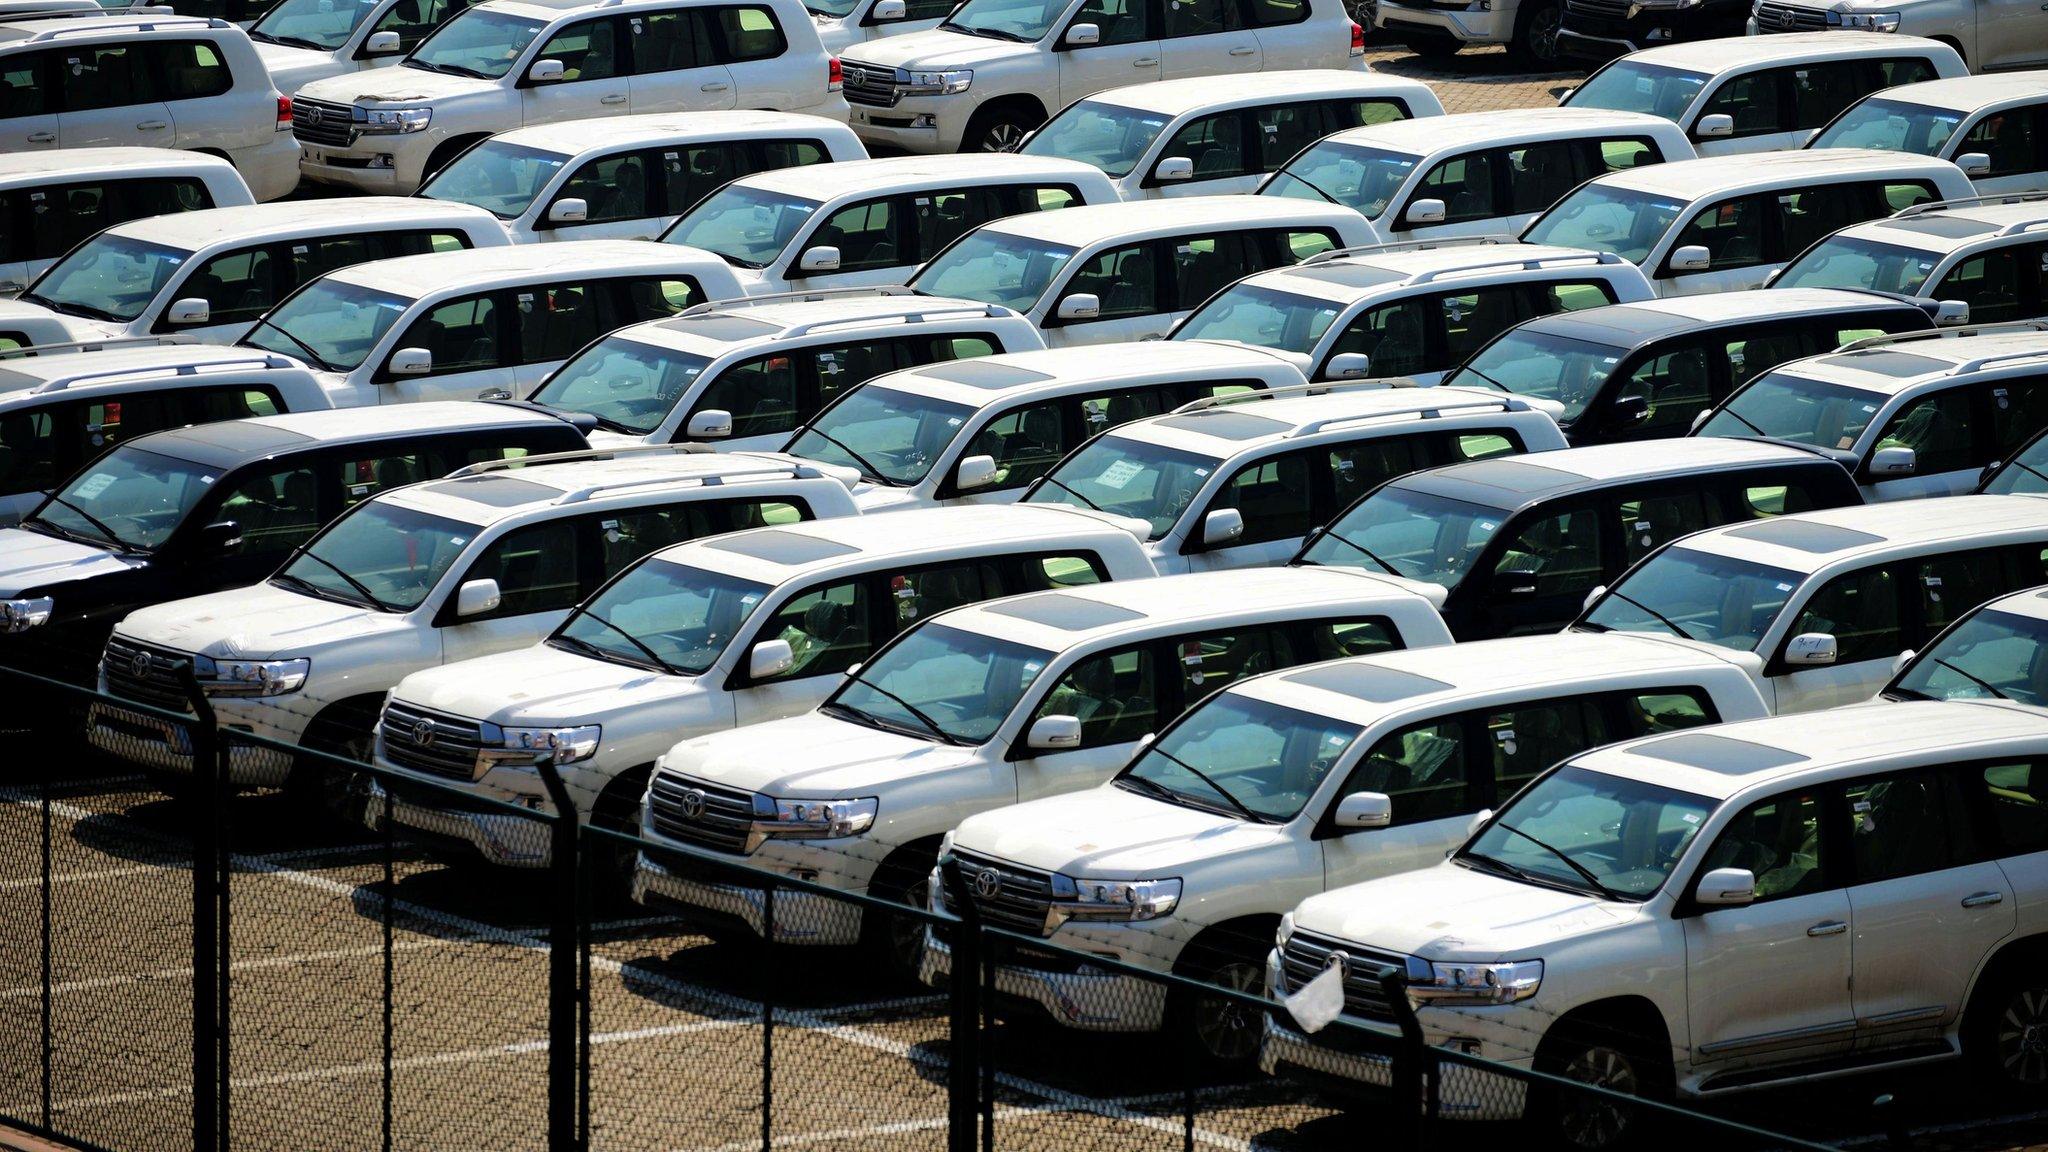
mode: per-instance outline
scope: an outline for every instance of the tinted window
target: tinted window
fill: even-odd
[[[1009,411],[988,422],[977,434],[962,456],[989,455],[996,463],[996,479],[979,491],[996,491],[1022,487],[1051,469],[1071,446],[1059,401]]]
[[[1889,567],[1873,567],[1835,578],[1814,594],[1801,610],[1788,636],[1810,633],[1831,634],[1837,641],[1837,665],[1871,660],[1888,659],[1906,647],[1900,623],[1896,578]]]
[[[2002,380],[1988,385],[1993,447],[2001,459],[2019,447],[2048,424],[2048,375],[2028,378]]]
[[[202,41],[149,44],[160,83],[158,90],[160,99],[175,101],[204,98],[225,94],[232,88],[233,78],[216,45]]]
[[[296,283],[296,278],[281,267],[280,255],[271,248],[242,249],[218,256],[199,266],[177,291],[180,298],[198,297],[210,303],[208,325],[254,322]],[[160,327],[169,328],[168,321],[160,321]]]
[[[1905,447],[1914,450],[1917,473],[1922,475],[1966,469],[1983,463],[1974,451],[1970,420],[1971,409],[1969,388],[1950,388],[1912,401],[1894,415],[1879,435],[1874,448]]]
[[[485,295],[444,302],[414,322],[396,346],[425,348],[432,355],[432,367],[435,374],[490,369],[503,364],[502,335],[498,300],[493,296]]]
[[[1619,502],[1616,508],[1618,524],[1623,541],[1623,564],[1631,564],[1663,544],[1682,535],[1708,527],[1714,521],[1710,519],[1703,494],[1699,490],[1662,493]]]
[[[1471,791],[1464,725],[1459,719],[1423,723],[1386,737],[1374,745],[1345,782],[1338,797],[1361,792],[1378,792],[1392,799],[1392,823],[1397,826],[1457,816],[1477,809]]]
[[[38,115],[56,110],[50,98],[44,68],[52,53],[25,53],[8,56],[0,65],[0,119]]]
[[[72,112],[131,105],[159,98],[142,56],[143,46],[134,42],[66,48],[57,54],[64,92],[63,109]]]
[[[1703,860],[1698,875],[1720,868],[1742,868],[1755,876],[1755,903],[1822,892],[1831,886],[1823,864],[1824,840],[1820,832],[1824,803],[1819,793],[1803,793],[1770,798],[1749,807],[1729,822]]]
[[[1775,200],[1767,194],[1724,201],[1699,212],[1685,225],[1673,242],[1672,252],[1683,246],[1703,245],[1710,254],[1709,270],[1717,270],[1747,267],[1762,263],[1766,258],[1767,222]]]
[[[233,554],[241,558],[281,555],[311,538],[322,522],[318,499],[318,481],[311,465],[292,465],[278,471],[263,472],[238,480],[223,499],[214,519],[234,521],[240,528],[240,543]]]
[[[790,643],[795,658],[790,668],[769,680],[786,680],[841,672],[864,659],[870,649],[868,593],[865,581],[857,580],[808,592],[785,603],[756,635],[756,642],[780,638]]]
[[[1459,223],[1499,216],[1495,164],[1502,154],[1495,152],[1477,152],[1450,159],[1435,166],[1426,174],[1410,197],[1410,202],[1420,199],[1438,199],[1445,205],[1444,223]]]
[[[1523,784],[1552,765],[1582,751],[1612,741],[1607,722],[1595,705],[1582,700],[1555,700],[1524,704],[1485,714],[1485,726],[1492,745],[1492,768],[1497,802],[1511,796]]]
[[[1712,724],[1718,721],[1717,711],[1703,693],[1679,689],[1620,694],[1626,731],[1616,738],[1653,734]]]
[[[770,59],[782,54],[787,43],[771,11],[764,7],[745,6],[716,9],[716,19],[726,49],[723,62],[740,62]]]
[[[855,204],[836,211],[811,237],[807,246],[831,246],[839,248],[840,262],[836,272],[848,272],[889,268],[916,262],[914,251],[906,255],[903,241],[912,238],[901,236],[904,201],[897,199],[880,199]],[[801,276],[803,272],[792,264],[790,274]]]
[[[1079,718],[1082,730],[1080,749],[1130,742],[1159,729],[1159,693],[1157,658],[1148,646],[1083,659],[1056,683],[1034,716],[1069,715]]]
[[[2038,298],[2024,288],[2027,261],[2039,268],[2045,250],[2032,246],[2015,246],[1998,249],[1965,259],[1948,272],[1929,295],[1942,300],[1961,300],[1969,304],[1969,316],[1972,322],[1993,322],[2030,317],[2040,310]]]
[[[1161,156],[1186,158],[1192,162],[1195,180],[1219,179],[1242,175],[1252,170],[1244,153],[1243,112],[1229,111],[1196,119],[1183,126],[1169,139]]]
[[[1700,117],[1718,114],[1731,116],[1734,125],[1733,136],[1737,137],[1786,131],[1791,128],[1791,117],[1782,105],[1782,94],[1778,70],[1764,70],[1732,78],[1714,91],[1700,106]]]
[[[1648,415],[1630,427],[1634,435],[1648,437],[1683,435],[1691,426],[1693,419],[1713,402],[1713,378],[1705,349],[1698,344],[1674,349],[1641,362],[1632,370],[1616,395],[1620,399],[1642,396],[1648,406]]]
[[[1274,26],[1296,23],[1306,20],[1309,14],[1308,0],[1244,0],[1251,23],[1260,26]]]
[[[1446,340],[1446,351],[1442,358],[1433,358],[1433,364],[1449,365],[1462,362],[1489,340],[1526,317],[1522,314],[1520,286],[1506,285],[1440,297],[1441,319]]]
[[[698,66],[707,62],[701,42],[704,35],[697,16],[688,10],[649,13],[631,18],[628,22],[632,35],[633,66],[636,73],[645,74],[679,70]]]
[[[1496,573],[1527,572],[1536,575],[1536,597],[1583,595],[1605,581],[1606,563],[1598,516],[1592,508],[1582,508],[1541,518],[1522,527],[1496,566]]]
[[[577,198],[584,199],[589,207],[585,223],[594,224],[640,219],[657,214],[650,199],[649,154],[629,153],[598,159],[582,166],[563,183],[558,199]]]
[[[510,294],[519,344],[518,363],[534,363],[566,359],[580,348],[623,322],[604,283],[558,284],[519,290]]]
[[[2040,171],[2044,166],[2043,149],[2048,142],[2044,137],[2044,110],[2042,106],[2008,109],[1990,114],[1975,122],[1952,154],[1957,156],[1974,152],[1986,154],[1990,165],[1987,175],[1992,177]]]
[[[1149,25],[1154,6],[1146,0],[1086,0],[1070,23],[1094,23],[1100,30],[1100,45],[1128,44],[1154,39],[1157,35]]]
[[[1064,294],[1094,293],[1100,301],[1099,318],[1103,320],[1153,314],[1162,311],[1155,244],[1147,242],[1127,247],[1108,250],[1091,259],[1070,279]]]
[[[53,411],[16,411],[0,414],[0,494],[13,494],[50,488],[57,482]]]
[[[1430,324],[1429,310],[1435,301],[1428,297],[1412,297],[1373,308],[1350,323],[1334,344],[1332,354],[1363,352],[1370,358],[1371,372],[1376,376],[1397,376],[1426,372],[1430,361],[1427,344]]]
[[[1187,706],[1205,696],[1242,678],[1289,667],[1301,659],[1283,626],[1246,627],[1237,631],[1184,639],[1174,644],[1174,655],[1179,666],[1182,699]]]
[[[1851,782],[1845,790],[1851,824],[1850,841],[1854,883],[1867,884],[1908,877],[1968,863],[1979,855],[1969,828],[1960,786],[1952,770],[1915,771],[1877,779]]]
[[[1302,536],[1313,524],[1313,471],[1321,451],[1288,453],[1243,467],[1228,479],[1211,504],[1211,510],[1234,507],[1240,511],[1244,526],[1243,534],[1225,544],[1226,548]]]
[[[1584,176],[1597,175],[1602,172],[1580,173],[1577,161],[1578,147],[1574,142],[1557,141],[1531,144],[1504,150],[1509,180],[1510,212],[1530,213],[1543,211],[1576,187]]]
[[[0,259],[53,259],[105,227],[137,218],[210,208],[214,203],[203,182],[193,178],[155,178],[130,180],[109,180],[57,185],[0,193]]]
[[[2048,850],[2048,764],[2023,761],[1989,766],[1971,773],[1967,786],[1988,792],[1994,827],[2003,853],[2016,854]]]
[[[620,73],[619,48],[615,23],[610,18],[577,22],[565,27],[544,43],[534,58],[559,60],[563,66],[563,82],[589,81],[612,78]]]
[[[498,581],[500,606],[480,616],[464,617],[465,621],[569,609],[581,598],[582,588],[578,572],[578,534],[573,521],[559,520],[511,530],[490,546],[465,575],[465,580],[490,578]]]
[[[1818,129],[1870,90],[1869,64],[1863,61],[1839,61],[1807,64],[1791,72],[1791,84],[1794,114],[1794,126],[1801,129]]]
[[[408,52],[439,23],[469,6],[464,0],[400,0],[374,25],[372,33],[379,31],[396,31],[399,35],[401,48]]]
[[[1234,30],[1240,27],[1242,19],[1237,0],[1173,0],[1164,6],[1163,36],[1171,38],[1212,34]]]

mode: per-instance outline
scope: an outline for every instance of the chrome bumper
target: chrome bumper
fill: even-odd
[[[640,904],[661,902],[732,918],[744,924],[754,935],[766,937],[768,890],[687,878],[652,860],[643,852],[638,856],[631,885],[631,897]],[[774,891],[775,943],[811,946],[850,946],[860,942],[862,907],[854,901],[840,901],[814,892],[783,888]]]
[[[1168,991],[1162,983],[1118,971],[1084,968],[1072,973],[1049,972],[1001,964],[994,970],[996,992],[1040,1006],[1059,1023],[1078,1030],[1104,1032],[1154,1032],[1163,1028]],[[928,985],[950,977],[952,965],[950,947],[927,929],[919,977]]]
[[[536,869],[549,865],[551,829],[546,819],[538,814],[530,818],[504,813],[468,812],[436,808],[390,794],[378,781],[370,780],[367,787],[368,801],[363,810],[363,823],[373,831],[383,831],[386,819],[398,829],[408,829],[444,841],[452,841],[469,846],[489,863],[505,867]]]
[[[88,712],[88,742],[97,749],[140,766],[187,775],[194,771],[192,742],[186,726],[154,716],[95,701]],[[230,744],[228,770],[231,784],[246,787],[283,787],[293,767],[294,756],[281,750],[236,742]]]

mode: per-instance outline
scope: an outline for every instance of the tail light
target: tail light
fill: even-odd
[[[280,96],[277,101],[276,118],[276,131],[288,131],[292,128],[293,113],[291,96]]]
[[[1351,26],[1350,56],[1355,57],[1362,57],[1365,52],[1365,31],[1359,23],[1353,22]]]
[[[841,62],[838,57],[830,57],[828,65],[828,91],[835,92],[841,91],[843,86],[843,70]]]

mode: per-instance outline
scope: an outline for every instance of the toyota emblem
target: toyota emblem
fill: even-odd
[[[297,117],[309,126],[316,126],[321,122],[323,113],[317,107],[309,106],[303,106],[297,112]]]
[[[1333,969],[1338,973],[1340,980],[1348,981],[1350,975],[1348,954],[1341,951],[1333,951],[1328,956],[1325,963],[1326,968]]]
[[[681,799],[681,805],[683,813],[686,818],[694,821],[702,818],[706,809],[706,794],[700,789],[692,789],[683,792]]]
[[[985,869],[975,876],[974,884],[975,894],[984,899],[993,899],[1000,893],[1002,881],[1000,873],[993,869]]]
[[[1779,23],[1782,28],[1793,28],[1796,19],[1795,14],[1792,10],[1786,9],[1779,12]]]
[[[436,737],[436,731],[431,721],[424,719],[417,720],[411,730],[411,737],[415,744],[423,748],[432,746]]]
[[[137,652],[131,661],[129,672],[135,679],[146,679],[151,675],[153,661],[147,652]]]

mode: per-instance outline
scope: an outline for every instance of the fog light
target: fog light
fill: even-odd
[[[1461,1037],[1454,1037],[1446,1040],[1439,1046],[1445,1049],[1465,1055],[1476,1057],[1481,1053],[1481,1043],[1477,1038]]]
[[[912,128],[927,129],[933,129],[937,127],[935,113],[916,114],[911,123]]]
[[[372,169],[391,169],[395,167],[393,154],[377,154],[366,166]]]
[[[1647,32],[1645,39],[1649,41],[1670,41],[1672,37],[1672,30],[1667,28],[1654,28]]]

